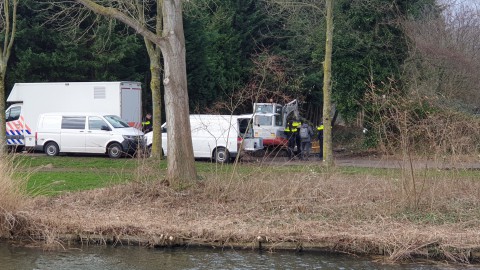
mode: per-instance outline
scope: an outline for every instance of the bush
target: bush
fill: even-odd
[[[410,153],[442,156],[475,155],[480,154],[480,119],[472,114],[454,110],[450,107],[444,106],[437,99],[424,96],[414,95],[408,96],[390,85],[380,90],[373,87],[366,95],[367,113],[367,121],[372,130],[372,134],[376,137],[377,147],[381,150],[390,154],[406,152]]]

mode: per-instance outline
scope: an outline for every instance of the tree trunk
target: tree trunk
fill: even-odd
[[[162,69],[160,61],[161,55],[160,47],[156,45],[146,38],[144,38],[145,45],[150,59],[150,69],[151,75],[150,86],[152,95],[153,123],[153,140],[152,144],[151,155],[153,158],[161,160],[163,156],[162,151],[162,133],[161,128],[162,110],[161,87],[161,73]],[[163,1],[158,0],[156,6],[156,15],[155,19],[156,21],[155,30],[157,36],[161,36],[163,29],[163,19],[162,15],[163,11]],[[143,23],[146,26],[145,13],[140,14]],[[144,10],[143,8],[138,10]]]
[[[185,56],[186,52],[182,16],[182,9],[181,0],[165,0],[163,17],[164,27],[164,31],[163,35],[166,39],[166,43],[161,47],[164,60],[164,65],[165,69],[164,74],[165,100],[167,124],[168,136],[167,148],[168,154],[167,162],[168,166],[167,171],[167,178],[180,186],[188,185],[195,181],[197,176],[194,161],[189,114],[189,107],[187,86],[186,65],[186,61]]]
[[[0,121],[0,134],[2,134],[0,137],[0,157],[2,157],[7,150],[6,134],[5,103],[6,102],[5,97],[6,92],[5,89],[5,77],[8,63],[11,52],[13,46],[14,40],[16,34],[17,16],[17,12],[18,0],[6,1],[8,0],[3,0],[0,6],[2,14],[0,24],[1,32],[3,39],[3,47],[0,47],[0,110],[1,114]]]
[[[0,103],[0,110],[1,114],[0,119],[0,134],[4,134],[0,137],[0,157],[2,157],[7,151],[6,129],[6,124],[5,126],[6,121],[5,110],[6,110],[5,103],[5,93],[6,95],[5,86],[5,80],[6,64],[4,69],[2,65],[2,67],[0,67],[0,97],[2,97]]]
[[[183,28],[182,7],[182,0],[157,0],[157,4],[163,3],[162,13],[163,15],[163,32],[162,36],[147,29],[143,24],[114,8],[102,6],[91,0],[74,0],[96,13],[117,19],[122,22],[131,27],[139,34],[160,47],[164,60],[164,66],[165,70],[164,75],[165,105],[168,130],[168,140],[167,145],[168,157],[167,180],[174,186],[179,187],[183,187],[192,183],[196,180],[196,172],[193,154],[189,116],[185,51],[185,41]]]
[[[145,45],[146,45],[150,61],[150,70],[151,74],[150,85],[152,95],[153,113],[153,139],[151,152],[151,156],[154,158],[162,159],[162,136],[161,127],[162,111],[161,88],[161,73],[160,54],[153,44],[149,41],[145,39]]]
[[[331,114],[332,107],[331,98],[332,89],[331,76],[332,55],[333,39],[333,0],[326,0],[327,17],[326,18],[326,46],[325,51],[324,72],[323,93],[324,97],[323,110],[324,136],[324,141],[323,154],[324,162],[326,166],[333,166],[334,164],[333,158],[332,137]]]

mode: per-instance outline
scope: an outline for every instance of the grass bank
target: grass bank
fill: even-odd
[[[197,169],[201,178],[195,186],[182,190],[175,190],[161,184],[165,170],[165,162],[129,159],[116,160],[88,157],[20,157],[15,161],[31,174],[27,186],[32,198],[16,215],[23,222],[9,237],[33,237],[53,246],[66,245],[60,237],[69,235],[76,239],[92,239],[119,244],[130,241],[150,246],[189,244],[211,246],[278,249],[279,248],[314,249],[361,254],[379,254],[391,261],[411,260],[418,257],[465,263],[478,262],[480,255],[480,170],[395,169],[342,167],[327,169],[314,163],[308,164],[286,162],[266,163],[246,163],[236,166],[197,162]],[[16,176],[22,178],[22,173],[16,172]]]

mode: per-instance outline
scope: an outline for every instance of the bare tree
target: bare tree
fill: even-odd
[[[306,9],[310,10],[314,10],[325,15],[326,21],[326,34],[325,55],[325,59],[323,63],[323,72],[324,76],[323,87],[323,123],[327,123],[331,123],[332,106],[331,99],[332,88],[331,71],[332,60],[333,38],[333,0],[325,0],[325,5],[323,5],[323,1],[311,0],[266,0],[266,1],[293,12],[294,16],[299,16],[306,15],[301,11]],[[326,166],[334,166],[333,156],[332,135],[332,126],[328,124],[324,125],[323,156],[324,162]]]
[[[197,177],[194,162],[189,115],[185,51],[185,44],[182,13],[182,0],[157,0],[155,3],[161,7],[162,17],[162,31],[152,31],[128,11],[128,9],[123,12],[116,7],[123,1],[111,1],[75,0],[75,2],[80,4],[97,14],[115,19],[120,21],[133,29],[147,40],[159,47],[162,53],[164,61],[164,77],[163,81],[165,92],[165,104],[168,132],[168,157],[167,180],[172,184],[176,186],[183,186],[191,184]]]
[[[152,96],[153,112],[153,139],[151,153],[152,157],[155,158],[162,159],[163,154],[162,151],[162,141],[161,128],[162,110],[161,87],[161,73],[162,67],[160,62],[161,60],[161,48],[148,39],[144,37],[144,42],[149,56],[151,77],[150,82],[150,87]],[[162,7],[162,2],[150,0],[151,1],[135,1],[140,22],[146,27],[149,27],[148,22],[153,20],[154,24],[150,28],[154,31],[157,36],[161,36],[163,28]],[[154,4],[155,8],[154,17],[152,18],[147,16],[153,12],[149,12],[148,3]]]
[[[5,76],[14,41],[16,30],[17,12],[18,0],[4,0],[0,2],[1,15],[0,26],[1,36],[3,40],[3,45],[0,49],[0,109],[1,115],[0,120],[0,133],[2,136],[0,144],[1,147],[0,152],[1,156],[6,150],[6,128],[5,124],[1,124],[6,122],[5,115]]]
[[[478,107],[480,103],[480,71],[480,14],[478,10],[459,6],[454,9],[446,9],[442,16],[426,13],[420,21],[405,20],[403,24],[406,33],[410,40],[409,47],[410,59],[405,65],[411,93],[416,91],[422,95],[438,98],[447,105],[455,107]]]
[[[333,45],[333,0],[326,0],[326,42],[325,51],[324,72],[323,95],[324,95],[323,112],[324,134],[323,157],[325,162],[327,166],[331,166],[334,164],[333,159],[332,136],[332,127],[330,124],[332,119],[330,118],[332,109],[331,102],[332,85],[331,80],[332,53]]]

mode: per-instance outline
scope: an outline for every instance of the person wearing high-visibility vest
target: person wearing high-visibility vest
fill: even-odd
[[[145,119],[142,123],[142,131],[145,133],[147,133],[153,130],[153,122],[152,115],[149,113],[147,113],[145,117]]]
[[[296,136],[297,130],[298,129],[293,127],[293,123],[290,119],[287,124],[284,130],[284,132],[288,141],[288,155],[290,159],[294,157],[294,151],[296,140]]]
[[[295,131],[294,133],[295,135],[295,142],[297,149],[297,154],[298,156],[301,151],[301,139],[299,134],[299,130],[302,123],[297,119],[296,119],[292,122],[292,126]]]
[[[323,157],[323,134],[324,126],[322,122],[321,122],[319,126],[317,126],[318,137],[319,145],[319,158],[322,159]]]

